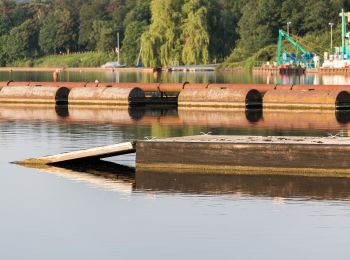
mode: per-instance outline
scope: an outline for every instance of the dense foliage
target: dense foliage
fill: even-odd
[[[285,28],[287,22],[291,22],[290,32],[308,47],[322,52],[329,46],[329,22],[335,23],[335,34],[339,33],[340,21],[338,14],[342,8],[350,11],[350,0],[306,0],[302,1],[288,0],[34,0],[28,1],[0,0],[0,65],[13,64],[20,60],[33,60],[44,56],[65,53],[92,51],[99,53],[111,53],[115,52],[118,31],[121,39],[121,54],[122,62],[132,65],[136,64],[140,52],[142,62],[148,66],[164,66],[176,64],[197,64],[219,62],[229,56],[231,62],[239,62],[255,55],[261,50],[277,41],[278,29]],[[336,45],[340,37],[335,37]]]

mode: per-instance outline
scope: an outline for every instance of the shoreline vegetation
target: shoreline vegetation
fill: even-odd
[[[72,53],[68,54],[62,53],[64,54],[49,55],[34,59],[28,59],[18,60],[10,63],[5,67],[24,67],[51,68],[59,67],[62,68],[84,68],[93,67],[97,68],[109,61],[116,60],[117,58],[115,54],[111,53],[110,54],[103,52],[97,52],[89,51],[91,52]]]
[[[341,22],[338,15],[341,9],[350,10],[350,2],[343,0],[306,0],[300,3],[293,0],[125,0],[76,0],[72,1],[52,0],[47,1],[39,0],[18,1],[14,0],[2,0],[0,7],[0,67],[99,67],[106,62],[118,60],[116,56],[120,56],[120,63],[129,66],[143,65],[147,67],[167,67],[183,65],[220,64],[218,70],[250,69],[260,63],[272,62],[276,59],[278,30],[285,29],[288,22],[290,35],[308,51],[317,53],[321,58],[330,46],[330,22],[334,23],[333,34],[333,46],[341,46]],[[285,52],[296,51],[286,43]],[[117,48],[117,35],[120,35],[120,48]]]

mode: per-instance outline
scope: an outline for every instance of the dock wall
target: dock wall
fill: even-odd
[[[136,161],[137,169],[149,171],[164,172],[162,171],[185,172],[212,173],[218,173],[261,174],[283,174],[287,173],[298,174],[316,174],[338,173],[342,175],[350,175],[350,145],[325,144],[322,140],[306,143],[296,138],[292,142],[285,138],[286,141],[281,141],[275,142],[271,137],[261,138],[261,142],[251,142],[248,136],[245,140],[233,141],[228,137],[216,136],[203,137],[184,138],[149,141],[138,141],[136,148],[137,152]]]

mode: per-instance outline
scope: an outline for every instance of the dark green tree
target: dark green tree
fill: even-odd
[[[57,10],[53,12],[50,12],[44,20],[41,27],[39,37],[39,44],[43,52],[47,54],[51,53],[55,53],[59,51],[66,51],[68,54],[75,43],[76,36],[73,29],[72,17],[68,9],[64,9],[62,10]]]
[[[90,35],[89,41],[92,47],[93,45],[96,50],[107,52],[112,51],[116,46],[116,34],[115,34],[112,26],[109,22],[100,20],[95,20],[93,23],[92,27],[92,31]]]
[[[103,52],[112,52],[117,44],[116,43],[115,35],[113,29],[110,25],[106,24],[102,26],[99,33],[99,38],[97,44],[97,50]]]
[[[22,24],[12,29],[9,34],[6,40],[6,49],[7,53],[8,61],[12,61],[20,59],[26,59],[34,57],[38,54],[38,38],[39,28],[37,22],[34,20],[27,20]]]
[[[8,16],[4,15],[0,15],[0,35],[4,35],[8,33],[11,27],[11,24]]]
[[[59,21],[58,18],[54,12],[50,12],[47,16],[42,23],[39,35],[39,45],[42,51],[46,54],[52,54],[52,53],[56,54],[57,51],[60,47],[58,41],[55,40],[58,35],[58,25]]]
[[[7,40],[8,36],[6,35],[2,35],[4,36],[0,36],[0,66],[6,66],[6,63],[9,62],[8,56],[8,52],[6,48],[7,46]]]
[[[55,12],[59,19],[58,18],[57,29],[57,33],[56,37],[57,45],[61,49],[65,50],[68,54],[72,48],[74,48],[75,43],[77,38],[76,31],[74,27],[73,17],[71,13],[68,9],[64,9],[62,10],[58,10]]]
[[[140,42],[140,37],[147,27],[146,23],[144,22],[143,22],[136,21],[129,24],[126,29],[121,51],[123,62],[129,65],[135,65],[137,58],[138,57],[141,45]]]
[[[97,43],[91,43],[90,40],[92,29],[93,23],[95,19],[99,19],[95,16],[95,12],[90,4],[83,4],[80,10],[79,19],[79,34],[78,43],[82,48],[93,49],[95,48],[96,44]]]
[[[125,28],[131,23],[137,21],[141,22],[145,22],[146,24],[150,24],[152,15],[151,12],[150,6],[151,2],[151,0],[137,0],[135,7],[128,12],[125,18],[123,23]]]
[[[255,53],[260,49],[272,43],[275,43],[278,36],[278,31],[282,24],[280,15],[281,13],[281,0],[249,0],[244,6],[242,10],[242,16],[238,24],[240,38],[238,44],[239,52],[241,52],[241,57],[245,58]]]

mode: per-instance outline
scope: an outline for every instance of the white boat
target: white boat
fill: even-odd
[[[120,58],[119,51],[120,53],[119,38],[119,31],[117,34],[117,45],[116,52],[118,56],[118,61],[108,62],[102,65],[101,68],[123,68],[127,66],[124,64],[120,64]]]
[[[103,68],[123,68],[127,66],[125,64],[121,64],[117,61],[115,62],[108,62],[100,67]]]

